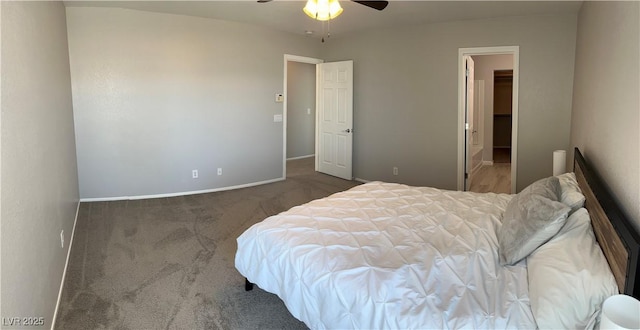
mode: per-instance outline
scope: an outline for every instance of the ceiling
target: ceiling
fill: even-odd
[[[342,34],[369,29],[403,25],[412,25],[450,21],[469,20],[513,16],[568,13],[577,13],[583,1],[407,1],[391,1],[385,10],[379,11],[345,0],[340,0],[345,12],[330,23],[331,37],[338,37]],[[224,1],[63,1],[67,7],[74,6],[114,7],[156,12],[194,16],[247,23],[287,32],[304,35],[313,30],[313,36],[321,37],[322,33],[322,24],[306,16],[302,11],[305,1],[277,0],[267,3],[258,3],[254,0]]]

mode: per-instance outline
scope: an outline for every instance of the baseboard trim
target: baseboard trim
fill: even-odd
[[[372,182],[371,180],[367,180],[360,178],[356,178],[358,177],[354,178],[354,181],[362,182],[363,183],[367,183]]]
[[[59,308],[61,301],[61,296],[62,294],[68,266],[72,247],[75,236],[75,231],[78,218],[80,205],[81,201],[78,201],[74,222],[70,238],[69,238],[67,254],[65,264],[63,271],[59,292],[54,312],[53,319],[51,325],[51,330],[55,329],[55,323],[57,319]]]
[[[485,165],[490,166],[494,165],[494,162],[492,161],[482,161],[482,165]]]
[[[208,193],[231,190],[244,188],[283,181],[287,178],[281,177],[279,178],[239,185],[216,188],[203,190],[191,191],[172,193],[160,194],[146,195],[126,196],[122,196],[99,198],[81,198],[79,202],[91,202],[114,201],[131,200],[148,199],[163,198],[184,196],[198,194]]]
[[[311,155],[297,156],[299,157],[286,158],[287,161],[291,160],[295,160],[308,158],[315,157],[315,154],[309,154]]]

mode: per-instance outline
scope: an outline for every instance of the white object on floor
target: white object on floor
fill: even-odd
[[[609,297],[603,304],[600,325],[599,329],[640,329],[640,301],[630,296],[621,294]]]

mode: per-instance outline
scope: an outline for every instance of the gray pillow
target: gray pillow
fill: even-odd
[[[556,234],[563,226],[571,208],[558,201],[560,187],[558,177],[549,177],[535,182],[513,197],[507,206],[504,215],[502,225],[498,232],[500,265],[513,265],[530,254]]]

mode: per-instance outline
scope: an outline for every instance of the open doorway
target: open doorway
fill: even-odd
[[[474,111],[477,115],[472,117],[474,122],[472,135],[471,156],[472,169],[469,176],[468,185],[468,191],[479,192],[511,193],[511,159],[512,137],[513,67],[513,55],[509,54],[501,55],[472,55],[475,71]],[[482,87],[481,91],[478,87]]]
[[[513,82],[513,69],[501,69],[499,70],[493,70],[493,95],[487,99],[493,99],[492,116],[488,116],[488,122],[493,124],[492,129],[493,140],[491,144],[487,143],[487,146],[491,146],[493,153],[493,157],[487,158],[495,164],[511,164],[512,134],[512,104]],[[512,66],[512,56],[507,55],[506,64],[502,67]]]
[[[284,146],[283,177],[312,174],[315,170],[316,120],[316,64],[324,62],[318,59],[289,55],[285,55],[284,68],[284,91],[283,114]]]
[[[285,55],[284,62],[283,143],[283,179],[290,176],[287,170],[287,163],[309,158],[313,159],[313,170],[348,180],[352,180],[353,118],[353,61],[349,60],[345,61],[327,62],[318,59],[289,55]],[[298,70],[298,65],[292,63],[302,63],[301,68],[312,64],[316,71],[313,77],[314,84],[306,83],[305,92],[299,92],[303,80],[312,81],[310,74],[306,72],[304,80],[293,72]],[[312,154],[308,147],[312,143],[315,147]],[[301,149],[295,150],[302,143],[304,145]],[[305,69],[299,71],[311,72]],[[296,117],[302,120],[298,123]],[[314,126],[314,130],[307,129]]]
[[[516,185],[517,161],[517,118],[519,46],[507,47],[466,48],[459,50],[459,130],[458,189],[481,192],[514,193]],[[472,79],[467,77],[469,62],[473,65]],[[472,85],[473,91],[468,88]]]

